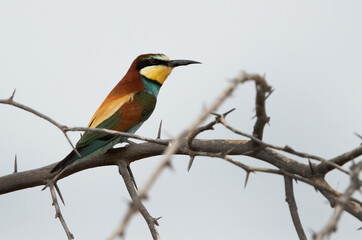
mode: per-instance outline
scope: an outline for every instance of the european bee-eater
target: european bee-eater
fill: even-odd
[[[139,56],[134,60],[127,73],[108,95],[90,120],[88,127],[93,128],[103,128],[130,133],[135,133],[140,127],[150,116],[155,108],[157,96],[162,85],[175,67],[198,63],[197,61],[185,60],[170,60],[165,54],[145,54]],[[96,156],[104,153],[118,143],[125,141],[125,137],[110,135],[105,133],[89,132],[85,132],[75,146],[80,156],[73,150],[51,170],[52,173],[60,171],[51,182],[56,181],[63,169]]]

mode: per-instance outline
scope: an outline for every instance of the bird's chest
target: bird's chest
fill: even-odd
[[[135,104],[139,106],[142,110],[142,117],[141,121],[144,121],[148,119],[154,110],[155,109],[156,101],[157,101],[155,96],[145,91],[140,91],[135,94],[134,97]]]

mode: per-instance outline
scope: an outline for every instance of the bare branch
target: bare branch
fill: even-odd
[[[286,176],[284,177],[285,187],[286,201],[287,201],[294,225],[298,235],[299,239],[304,240],[306,240],[307,239],[300,220],[296,203],[294,195],[293,185],[292,178]]]
[[[235,78],[227,88],[222,92],[220,96],[216,98],[216,100],[199,115],[190,126],[179,135],[176,139],[172,141],[167,149],[166,149],[164,157],[163,156],[164,161],[168,161],[174,153],[176,153],[179,148],[183,143],[188,135],[194,132],[202,122],[204,122],[209,115],[210,113],[215,112],[222,103],[230,96],[233,91],[237,88],[238,84],[244,82],[249,79],[250,75],[245,72],[242,72],[239,76]]]
[[[267,83],[264,77],[259,76],[255,76],[255,78],[251,79],[255,82],[256,90],[256,99],[255,103],[256,107],[255,106],[257,120],[254,126],[253,132],[253,136],[254,136],[258,139],[262,140],[263,136],[263,133],[265,124],[269,122],[270,120],[266,113],[265,102],[272,92],[272,88]]]
[[[127,169],[127,164],[125,161],[119,160],[121,161],[118,161],[119,172],[121,176],[122,176],[128,191],[131,197],[134,204],[146,221],[147,223],[153,238],[155,240],[159,239],[159,235],[158,234],[155,226],[158,225],[157,220],[151,216],[147,210],[144,206],[139,196],[138,195],[136,190],[132,181],[132,178],[129,173]]]
[[[52,198],[53,204],[55,208],[56,214],[55,213],[55,218],[58,218],[61,223],[64,230],[67,236],[68,240],[70,240],[74,239],[74,237],[71,232],[70,232],[68,227],[62,215],[57,199],[53,184],[50,184],[49,188]]]
[[[149,138],[143,137],[137,135],[106,129],[97,128],[77,127],[68,127],[61,124],[49,117],[44,114],[41,113],[34,109],[23,104],[17,102],[13,100],[14,94],[15,94],[15,90],[14,89],[13,95],[7,99],[0,99],[0,104],[6,104],[22,109],[35,115],[49,122],[63,132],[64,135],[68,142],[71,146],[74,151],[80,156],[79,152],[77,150],[69,138],[67,134],[68,131],[82,131],[97,132],[104,133],[131,138],[162,144],[164,144],[164,142]]]
[[[12,96],[7,99],[4,99],[0,100],[0,103],[5,104],[11,105],[24,110],[33,114],[49,122],[55,126],[63,132],[67,140],[72,147],[75,152],[79,155],[80,155],[78,151],[77,151],[67,135],[65,129],[64,131],[65,126],[62,125],[57,122],[51,118],[39,112],[34,109],[20,103],[16,102],[13,100],[15,92],[15,89],[12,95]]]
[[[152,186],[156,181],[164,169],[168,166],[169,166],[169,161],[161,161],[154,171],[150,177],[146,182],[146,183],[139,193],[139,197],[142,201],[142,199],[146,199],[147,195],[150,190]],[[127,213],[124,217],[119,227],[112,235],[109,239],[110,240],[115,239],[119,236],[123,236],[127,226],[129,222],[132,217],[137,211],[135,204],[131,204],[129,209]]]
[[[332,169],[336,168],[342,172],[347,174],[350,175],[350,172],[344,169],[333,161],[332,160],[328,161],[322,158],[315,155],[310,154],[296,151],[292,148],[287,145],[283,147],[278,146],[267,143],[249,134],[240,131],[236,129],[229,125],[225,118],[221,117],[220,121],[226,128],[235,133],[242,136],[247,137],[264,147],[268,147],[274,149],[286,152],[300,157],[317,160],[328,165],[333,168]],[[321,172],[321,170],[316,170],[316,172]],[[361,155],[362,153],[362,145],[361,147]]]
[[[316,171],[324,175],[328,173],[329,171],[333,170],[333,167],[337,165],[337,166],[341,166],[350,161],[362,155],[362,145],[360,145],[352,150],[342,154],[327,161],[329,163],[333,163],[333,165],[324,163],[324,162],[320,164],[316,167]]]
[[[131,134],[106,129],[73,127],[64,126],[31,108],[14,101],[15,91],[8,99],[0,100],[0,103],[11,105],[29,112],[48,121],[61,130],[72,147],[77,152],[67,135],[68,131],[79,131],[98,132],[142,140],[148,142],[140,144],[130,144],[127,148],[113,149],[104,154],[66,169],[60,178],[66,177],[84,169],[108,165],[117,165],[125,183],[133,202],[119,229],[112,235],[111,239],[122,236],[129,221],[138,208],[148,225],[154,239],[160,239],[156,230],[157,220],[151,217],[141,200],[145,199],[149,190],[166,166],[170,166],[170,159],[175,154],[182,154],[190,157],[189,171],[196,156],[205,156],[223,159],[246,171],[245,188],[251,173],[262,172],[266,173],[277,174],[284,177],[285,181],[286,200],[289,206],[295,228],[300,239],[307,239],[300,221],[294,196],[292,179],[298,180],[314,187],[326,197],[332,206],[336,206],[335,212],[327,226],[319,232],[323,237],[335,230],[342,211],[346,211],[362,221],[362,202],[352,197],[353,192],[359,188],[361,183],[358,178],[358,174],[361,170],[361,162],[350,171],[341,168],[344,164],[362,155],[362,145],[348,152],[329,160],[310,154],[296,151],[287,145],[283,147],[272,145],[262,141],[265,124],[269,122],[269,118],[266,114],[265,101],[273,91],[262,76],[255,74],[249,74],[242,71],[221,94],[218,98],[197,117],[192,124],[175,139],[171,140],[161,140],[161,122],[158,130],[157,139],[153,139]],[[256,86],[256,120],[253,131],[253,135],[246,134],[230,126],[224,118],[230,111],[220,115],[214,113],[219,107],[235,90],[238,85],[248,81],[254,81]],[[17,172],[17,159],[15,155],[14,173],[0,178],[0,194],[45,184],[50,179],[56,175],[49,172],[55,164],[38,169],[22,172]],[[164,154],[159,166],[137,195],[137,187],[129,165],[133,161]],[[214,126],[219,123],[239,135],[246,137],[252,141],[238,140],[203,140],[195,139],[197,135],[206,130],[212,130]],[[331,187],[324,178],[326,174],[335,168],[351,176],[351,184],[344,194],[339,193]],[[258,159],[274,166],[278,169],[259,168],[246,165],[229,157],[229,155],[243,155]],[[61,215],[54,188],[58,191],[59,196],[63,200],[60,192],[56,185],[51,185],[50,189],[57,215],[55,216],[64,220]],[[304,164],[271,149],[285,152],[308,159],[308,164]],[[200,126],[210,114],[216,115],[215,119],[204,126]],[[68,237],[73,237],[64,222],[63,226]],[[321,161],[319,165],[310,163],[310,159]],[[357,176],[354,170],[358,167]]]
[[[353,193],[361,187],[361,182],[358,176],[362,170],[362,162],[361,160],[358,164],[353,167],[352,166],[352,171],[351,182],[344,194],[339,197],[335,210],[332,216],[328,222],[318,233],[313,236],[314,240],[322,240],[333,232],[336,231],[338,222],[340,218],[347,203],[351,197]]]

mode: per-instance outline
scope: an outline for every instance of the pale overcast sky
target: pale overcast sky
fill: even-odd
[[[280,145],[288,144],[296,149],[329,158],[354,148],[361,142],[352,132],[362,133],[362,30],[362,1],[295,0],[275,1],[262,0],[246,1],[83,1],[79,0],[43,1],[0,0],[0,99],[8,98],[16,87],[15,99],[69,126],[85,126],[106,95],[124,75],[133,59],[142,53],[161,52],[173,59],[200,60],[204,64],[177,68],[162,87],[155,112],[137,134],[155,138],[159,122],[163,119],[163,138],[175,137],[189,125],[206,104],[210,103],[240,70],[265,74],[275,91],[267,103],[267,112],[271,119],[270,126],[266,126],[265,141]],[[162,239],[184,240],[203,239],[249,239],[297,239],[284,194],[283,178],[259,173],[251,175],[247,189],[243,188],[245,172],[219,159],[197,158],[191,171],[187,172],[188,157],[178,156],[173,158],[175,171],[165,170],[151,191],[146,206],[154,217],[162,216],[158,229]],[[105,239],[113,233],[128,208],[129,197],[116,167],[105,167],[80,172],[58,182],[67,203],[61,209],[75,239]],[[40,167],[62,160],[71,149],[62,133],[49,123],[30,114],[10,106],[0,105],[0,176],[12,173],[14,155],[18,156],[19,172]],[[49,192],[37,187],[0,196],[0,239],[66,239],[65,234],[58,220],[54,219],[54,213]],[[299,182],[294,188],[301,219],[308,236],[322,228],[333,212],[327,201],[311,187]],[[255,89],[252,83],[240,87],[218,112],[237,107],[228,119],[233,126],[245,132],[252,132]],[[361,223],[347,213],[342,216],[338,231],[331,239],[362,239]],[[126,231],[126,239],[152,239],[147,226],[141,215],[136,215]],[[131,166],[140,187],[158,164],[159,158],[141,160]],[[349,179],[341,174],[332,174],[327,177],[333,187],[343,192]],[[200,135],[204,138],[238,138],[221,127],[217,127],[214,133]],[[253,166],[269,166],[253,159],[242,157],[236,159]],[[72,140],[77,141],[80,133],[73,133]]]

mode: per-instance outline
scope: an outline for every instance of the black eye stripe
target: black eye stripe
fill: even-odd
[[[147,60],[149,61],[149,63],[153,65],[156,65],[159,61],[156,59],[151,58]]]
[[[139,62],[136,67],[136,71],[137,69],[138,71],[142,69],[143,68],[150,66],[157,65],[163,65],[167,66],[168,62],[163,60],[152,58],[148,59],[146,59]]]

